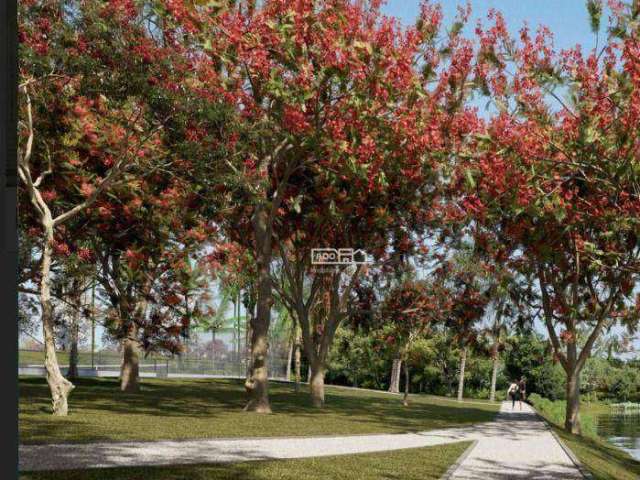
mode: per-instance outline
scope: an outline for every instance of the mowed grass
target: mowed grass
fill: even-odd
[[[24,473],[19,476],[20,480],[107,480],[111,479],[126,480],[319,480],[334,479],[367,480],[397,479],[410,480],[434,480],[440,478],[471,443],[464,442],[439,446],[374,453],[290,460],[258,461],[228,464],[140,468],[126,468]]]
[[[292,384],[270,382],[270,392],[273,414],[266,415],[244,412],[245,397],[243,383],[239,380],[179,380],[143,379],[141,392],[134,394],[120,393],[117,379],[79,379],[70,397],[70,413],[68,417],[55,417],[50,414],[49,392],[45,380],[40,378],[20,378],[19,438],[21,444],[131,440],[184,439],[219,437],[304,436],[340,434],[397,433],[451,427],[493,420],[499,405],[467,404],[441,398],[412,396],[410,407],[402,407],[401,397],[382,393],[330,387],[326,388],[326,406],[322,409],[312,408],[305,386],[296,394]]]
[[[585,466],[593,476],[595,480],[636,480],[640,479],[640,462],[635,460],[625,452],[601,439],[574,435],[568,433],[558,427],[553,428],[559,436]]]

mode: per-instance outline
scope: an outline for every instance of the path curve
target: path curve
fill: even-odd
[[[114,467],[177,465],[219,463],[274,459],[288,459],[362,453],[424,447],[463,441],[477,440],[476,445],[449,478],[464,480],[513,479],[517,478],[579,480],[583,477],[543,422],[528,405],[523,405],[523,411],[511,411],[511,404],[504,402],[495,421],[478,424],[468,427],[426,431],[417,433],[318,437],[237,439],[212,439],[142,442],[128,442],[69,444],[21,445],[19,449],[19,470],[25,471],[80,469]]]

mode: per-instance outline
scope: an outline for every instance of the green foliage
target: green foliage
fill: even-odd
[[[345,327],[341,328],[337,331],[334,346],[330,353],[328,370],[326,376],[327,383],[385,390],[389,387],[393,359],[399,354],[393,344],[389,344],[386,340],[395,330],[388,326],[371,332],[354,331]],[[410,391],[416,393],[427,393],[435,395],[451,396],[455,394],[458,376],[460,357],[460,351],[452,342],[451,336],[443,331],[436,331],[425,337],[417,339],[411,344],[407,354],[410,372]],[[489,398],[492,367],[492,360],[475,351],[468,355],[465,373],[465,387],[466,395],[472,398]],[[497,399],[504,398],[507,379],[500,368],[497,380]],[[401,381],[404,383],[404,367]]]
[[[329,383],[342,384],[357,387],[379,389],[387,389],[389,385],[389,379],[392,359],[389,351],[385,350],[383,345],[376,336],[370,335],[344,328],[339,328],[336,333],[333,346],[328,359],[328,369],[325,380]]]
[[[528,392],[535,393],[554,400],[563,399],[565,395],[565,375],[561,366],[553,361],[553,357],[549,351],[548,344],[541,335],[534,332],[530,332],[511,337],[508,341],[508,347],[505,357],[505,374],[510,380],[520,379],[523,375],[526,379]]]
[[[590,25],[593,33],[598,33],[600,29],[601,17],[602,17],[603,5],[602,0],[587,0],[587,7],[590,18]]]
[[[564,425],[565,416],[566,402],[563,400],[557,400],[553,401],[543,397],[536,393],[531,393],[528,398],[529,402],[542,414],[553,423],[560,425]],[[597,430],[595,420],[593,416],[587,413],[581,412],[580,415],[580,422],[583,434],[590,437],[597,437]]]

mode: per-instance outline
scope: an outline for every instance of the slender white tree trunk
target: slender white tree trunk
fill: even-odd
[[[295,385],[294,387],[296,392],[298,392],[300,388],[301,376],[301,341],[300,337],[299,332],[296,332],[296,341],[294,359],[294,367]]]
[[[460,366],[459,381],[457,399],[462,402],[464,390],[464,378],[466,363],[467,352],[467,348],[463,347],[461,351],[461,361]]]
[[[65,417],[68,413],[68,396],[75,386],[63,376],[60,370],[55,349],[54,323],[53,306],[51,301],[50,286],[51,282],[50,273],[52,257],[53,229],[53,223],[45,221],[43,225],[46,233],[43,249],[41,264],[40,298],[42,313],[43,332],[45,349],[45,358],[44,362],[46,373],[46,379],[50,389],[52,401],[52,411],[54,415]]]
[[[408,398],[409,394],[410,378],[408,361],[405,359],[404,363],[405,377],[405,384],[403,400],[403,405],[408,407],[409,403]]]
[[[490,397],[490,401],[495,401],[497,376],[499,365],[499,358],[497,348],[495,345],[492,354],[492,358],[493,364],[491,382]]]
[[[394,393],[399,393],[400,389],[400,383],[402,360],[399,358],[394,358],[392,364],[392,368],[389,388],[389,392]]]
[[[285,377],[286,381],[290,380],[291,376],[291,367],[293,355],[294,346],[295,342],[293,334],[292,334],[289,345],[288,352],[286,368]]]

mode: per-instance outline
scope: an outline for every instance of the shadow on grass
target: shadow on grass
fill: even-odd
[[[312,408],[306,390],[295,394],[293,385],[273,382],[270,386],[270,396],[274,414],[266,416],[242,412],[245,400],[242,380],[173,380],[143,379],[141,392],[134,394],[120,393],[117,379],[79,379],[70,398],[70,416],[66,418],[54,418],[49,414],[50,404],[46,382],[39,378],[20,379],[20,425],[21,443],[75,442],[140,439],[146,440],[178,438],[283,436],[377,433],[394,433],[460,426],[493,420],[497,407],[449,403],[441,405],[432,399],[416,396],[410,407],[402,407],[400,398],[369,392],[327,388],[325,409]]]
[[[407,480],[434,480],[439,478],[446,470],[465,450],[469,444],[464,442],[449,445],[384,452],[291,460],[252,461],[240,463],[207,465],[199,464],[180,466],[175,465],[133,468],[111,468],[22,473],[19,480],[201,480],[314,480],[337,479],[362,480],[400,479]]]

